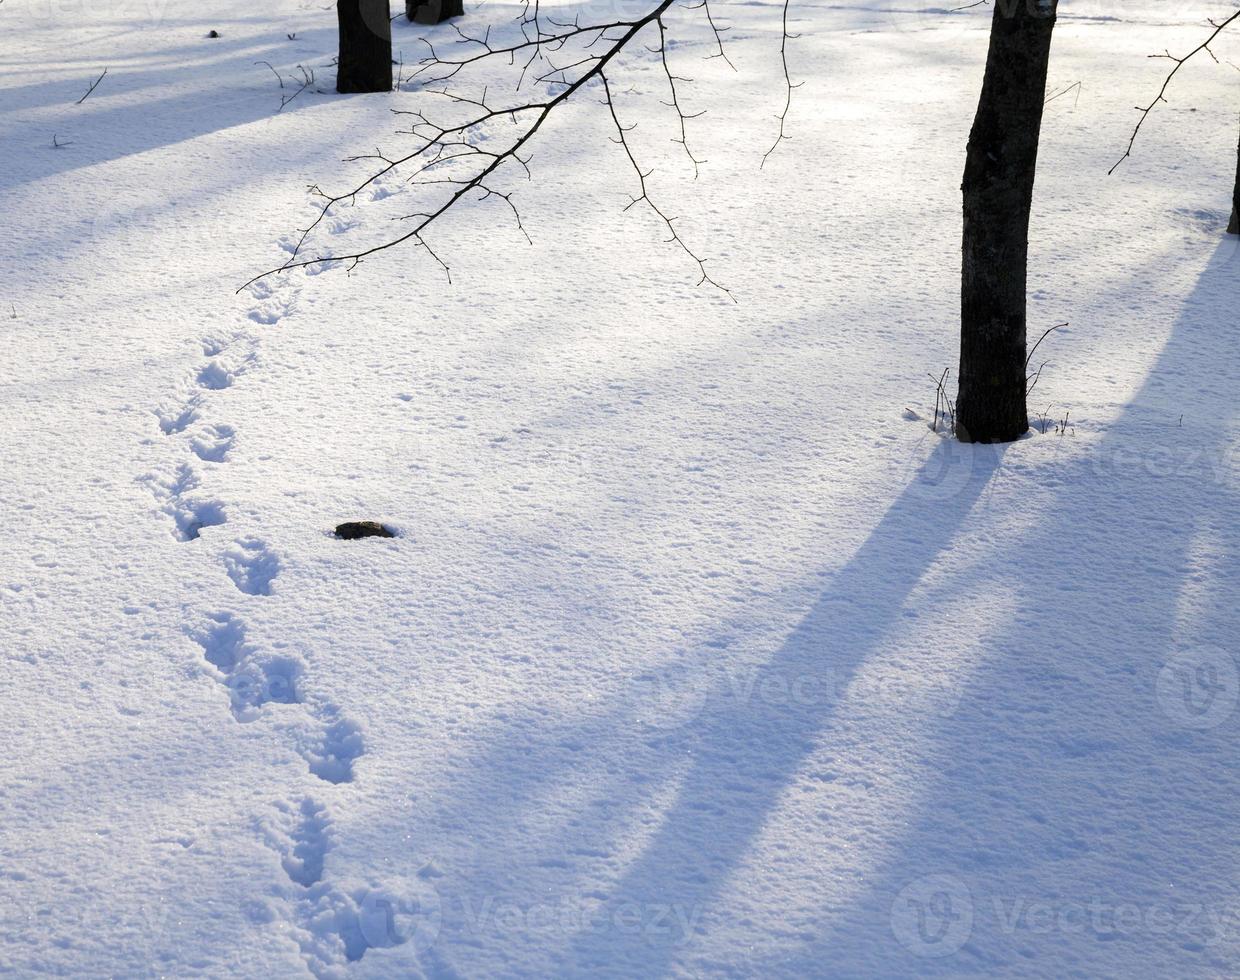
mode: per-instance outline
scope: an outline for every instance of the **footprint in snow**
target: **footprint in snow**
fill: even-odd
[[[199,386],[207,390],[223,390],[232,386],[241,370],[230,370],[219,360],[213,359],[201,368],[196,379]]]
[[[249,722],[258,718],[262,707],[267,704],[300,704],[302,699],[297,686],[304,670],[300,661],[291,657],[255,653],[244,660],[226,676],[225,682],[229,691],[231,708],[236,719],[241,722]]]
[[[238,539],[224,557],[225,568],[239,591],[249,595],[270,595],[273,583],[281,571],[281,565],[278,555],[257,538]]]
[[[339,216],[333,216],[326,219],[324,224],[328,232],[333,235],[345,234],[357,227],[360,223],[356,219]]]
[[[260,325],[269,326],[275,325],[289,313],[292,305],[291,299],[284,299],[279,296],[274,296],[261,303],[249,312],[248,316],[250,320]]]
[[[274,325],[290,312],[298,290],[281,281],[262,280],[247,287],[255,301],[247,315],[252,322],[267,326]],[[296,240],[289,239],[281,241],[281,246],[291,258],[296,250]]]
[[[202,647],[204,659],[215,669],[216,679],[228,689],[231,711],[239,722],[250,722],[259,717],[261,708],[268,703],[299,704],[302,700],[298,685],[305,668],[298,658],[269,654],[246,640],[244,623],[229,612],[210,614],[206,625],[189,634]]]
[[[191,448],[200,459],[211,462],[225,462],[235,439],[235,431],[232,427],[225,424],[207,426],[192,437],[191,442]]]
[[[201,345],[204,356],[210,358],[216,357],[224,352],[237,337],[224,338],[209,335],[202,338]]]
[[[183,431],[200,418],[198,407],[198,400],[196,396],[185,403],[180,403],[172,408],[160,408],[155,411],[162,432],[166,435],[173,435]]]
[[[172,519],[174,526],[174,534],[180,541],[189,541],[197,539],[204,528],[225,524],[225,516],[222,505],[217,501],[204,501],[192,499],[188,496],[200,485],[198,479],[189,465],[182,462],[171,476],[148,474],[138,479],[146,484],[158,501],[160,510]]]
[[[209,614],[209,621],[204,627],[190,632],[190,636],[203,648],[203,657],[213,666],[222,673],[227,674],[234,670],[241,659],[246,655],[248,649],[245,639],[245,628],[243,623],[227,612]]]
[[[322,880],[326,855],[328,850],[330,823],[325,807],[307,796],[297,805],[277,803],[277,825],[269,831],[270,838],[281,854],[281,864],[291,881],[307,889]]]
[[[341,260],[335,259],[321,260],[315,264],[306,267],[305,272],[307,276],[314,277],[331,270],[339,268],[344,264]]]
[[[353,763],[364,754],[364,742],[360,725],[346,718],[335,718],[335,708],[330,708],[328,714],[334,718],[323,728],[319,737],[301,747],[300,751],[313,774],[324,781],[336,784],[353,782]]]

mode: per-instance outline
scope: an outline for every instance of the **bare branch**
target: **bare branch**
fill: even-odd
[[[1215,29],[1205,41],[1186,55],[1178,58],[1167,52],[1161,55],[1151,55],[1150,58],[1167,58],[1176,64],[1165,78],[1155,99],[1146,107],[1136,107],[1141,113],[1124,154],[1108,172],[1108,176],[1113,174],[1125,160],[1131,156],[1137,138],[1146,120],[1159,103],[1168,101],[1165,96],[1172,81],[1183,66],[1203,51],[1208,53],[1217,63],[1218,59],[1209,47],[1225,29],[1240,18],[1240,9],[1238,9],[1221,22],[1209,21]]]
[[[764,167],[766,160],[778,147],[783,140],[791,138],[785,135],[785,124],[791,106],[792,90],[804,83],[799,83],[795,85],[791,82],[787,59],[787,42],[795,36],[790,35],[787,28],[787,19],[790,0],[784,0],[782,15],[781,60],[786,90],[786,98],[784,106],[778,116],[779,128],[775,141],[763,156],[760,167]]]
[[[391,111],[409,125],[398,133],[412,143],[396,153],[380,150],[349,158],[349,162],[374,165],[350,190],[328,194],[315,185],[309,189],[317,210],[284,263],[253,278],[242,289],[266,277],[299,268],[340,262],[350,271],[370,255],[405,244],[426,250],[451,278],[450,267],[426,239],[436,222],[460,202],[502,201],[514,218],[518,233],[530,241],[522,216],[503,180],[512,170],[529,176],[530,147],[549,118],[577,95],[594,86],[600,88],[619,142],[640,185],[625,210],[643,202],[668,230],[667,242],[676,246],[698,266],[699,284],[710,284],[732,297],[707,271],[704,259],[680,236],[676,218],[651,199],[650,172],[640,166],[617,108],[612,77],[622,52],[641,52],[644,40],[658,34],[645,48],[656,55],[670,95],[662,102],[674,113],[676,131],[671,141],[680,144],[697,177],[702,162],[690,145],[688,121],[703,113],[686,111],[683,90],[692,80],[676,72],[670,56],[668,12],[675,2],[704,13],[717,50],[708,57],[721,57],[735,69],[723,45],[724,28],[714,20],[708,0],[650,0],[644,13],[605,22],[560,22],[540,11],[539,0],[526,0],[508,36],[492,39],[492,28],[473,34],[451,24],[455,37],[421,39],[427,53],[404,79],[417,81],[420,104]],[[316,229],[341,209],[358,205],[358,196],[387,178],[398,178],[413,186],[417,193],[412,211],[395,218],[401,231],[344,252],[312,251]],[[485,65],[494,66],[516,81],[508,97],[465,90],[458,79]],[[784,139],[792,88],[786,55],[788,6],[785,0],[781,53],[787,93],[776,145]],[[282,106],[304,90],[314,77],[303,69],[299,91],[282,100]],[[269,65],[283,86],[284,79]]]
[[[626,135],[633,127],[624,128],[619,119],[606,74],[600,74],[605,96],[605,101],[616,129],[618,142],[622,147],[638,179],[640,195],[632,198],[625,211],[643,201],[667,228],[670,236],[667,242],[677,244],[697,265],[701,276],[697,284],[709,284],[722,291],[735,302],[735,298],[729,290],[710,277],[706,270],[704,261],[690,249],[674,227],[675,218],[669,216],[650,198],[646,181],[651,172],[642,170],[633,154]]]
[[[99,77],[91,84],[85,93],[75,104],[80,105],[89,97],[107,74],[107,68],[105,68]]]

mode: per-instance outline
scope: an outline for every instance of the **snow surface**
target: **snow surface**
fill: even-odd
[[[988,12],[898,2],[793,6],[791,141],[759,169],[781,103],[778,6],[716,1],[738,71],[713,60],[697,13],[678,10],[676,38],[703,172],[695,183],[670,135],[657,63],[631,55],[620,105],[657,168],[652,184],[737,303],[703,286],[648,213],[622,210],[634,181],[592,97],[572,103],[535,144],[532,182],[514,181],[532,247],[492,204],[455,211],[431,237],[454,282],[421,250],[392,252],[354,271],[297,272],[233,295],[247,278],[279,262],[308,213],[307,184],[343,185],[341,157],[397,144],[390,110],[422,98],[304,93],[281,111],[274,75],[305,63],[330,90],[335,14],[319,1],[7,0],[0,9],[0,263],[0,518],[7,556],[0,579],[0,971],[19,976],[1234,976],[1240,973],[1237,585],[1240,558],[1238,243],[1223,237],[1235,158],[1238,39],[1185,69],[1123,169],[1105,176],[1168,65],[1146,55],[1189,50],[1227,3],[1063,2],[1050,83],[1077,89],[1049,104],[1032,233],[1031,330],[1071,321],[1043,345],[1035,407],[1070,424],[1001,449],[963,447],[929,432],[933,374],[956,361],[960,172],[985,53]],[[363,200],[321,230],[321,247],[375,232],[383,202]],[[386,520],[400,536],[342,543],[326,532],[343,519]],[[519,6],[472,4],[464,28],[509,21]],[[394,25],[407,66],[427,27]],[[373,195],[399,207],[408,193],[397,180]]]

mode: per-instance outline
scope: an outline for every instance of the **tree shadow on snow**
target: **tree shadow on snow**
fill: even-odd
[[[1054,507],[1030,516],[1035,526],[1007,547],[1014,557],[1005,582],[1020,596],[1015,614],[985,638],[983,655],[955,712],[922,726],[918,801],[883,848],[884,861],[866,874],[867,887],[842,910],[822,908],[814,939],[752,964],[755,973],[857,975],[865,964],[871,975],[992,975],[1017,970],[1047,975],[1222,975],[1234,968],[1240,948],[1234,917],[1240,782],[1234,763],[1240,716],[1235,700],[1235,638],[1240,632],[1234,584],[1240,576],[1240,504],[1236,492],[1236,413],[1212,414],[1233,403],[1240,376],[1240,339],[1233,314],[1240,277],[1240,247],[1231,239],[1219,244],[1140,390],[1097,444],[1066,459]],[[649,859],[633,877],[633,887],[652,888],[673,873]],[[689,856],[668,838],[654,854],[673,868],[692,867]],[[966,577],[946,584],[955,595],[985,594],[994,583]],[[737,719],[742,731],[758,736],[748,721]]]
[[[342,96],[335,92],[336,25],[334,7],[327,12],[313,11],[313,26],[305,30],[290,20],[291,39],[274,27],[262,37],[253,36],[251,22],[270,26],[267,18],[220,22],[221,38],[201,37],[202,18],[167,25],[166,34],[196,37],[192,42],[152,50],[141,61],[113,65],[94,93],[79,105],[75,104],[108,60],[98,58],[81,62],[80,77],[2,88],[8,112],[23,115],[61,106],[61,114],[53,119],[10,121],[2,137],[11,143],[35,141],[47,147],[47,155],[24,153],[9,169],[1,186],[5,188],[176,144],[282,114],[297,113],[331,100],[364,96]],[[281,108],[281,100],[295,94],[301,86],[298,63],[313,71],[315,82]],[[407,37],[400,42],[413,49],[415,38]],[[53,133],[65,147],[52,148]],[[284,77],[281,83],[265,61]]]
[[[649,845],[609,894],[605,909],[593,919],[610,927],[582,930],[574,939],[571,959],[575,973],[656,976],[666,974],[686,936],[677,931],[611,928],[624,920],[624,909],[677,908],[691,917],[708,908],[758,835],[860,667],[900,619],[905,600],[937,557],[948,548],[1002,461],[1003,449],[983,446],[967,447],[943,438],[923,468],[777,652],[748,679],[707,694],[702,708],[688,724],[665,740],[665,751],[680,759],[690,753],[693,761]],[[665,708],[676,709],[676,681],[663,689]]]

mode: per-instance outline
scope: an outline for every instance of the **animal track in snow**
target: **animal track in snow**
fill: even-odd
[[[267,824],[267,835],[290,882],[297,887],[286,898],[284,917],[298,943],[310,971],[318,978],[346,977],[347,964],[361,960],[369,951],[412,943],[416,951],[431,953],[436,976],[453,976],[430,950],[441,929],[441,899],[429,876],[421,873],[393,888],[378,883],[345,889],[325,879],[325,862],[330,846],[331,824],[324,807],[307,797],[300,804],[276,803],[276,817]]]
[[[260,325],[269,326],[277,323],[292,310],[297,293],[297,289],[286,286],[281,290],[265,280],[252,284],[249,288],[250,293],[256,301],[247,314],[250,320]],[[291,256],[296,244],[282,242],[281,246]]]
[[[280,802],[275,804],[276,816],[267,823],[266,833],[290,882],[298,888],[289,898],[284,918],[296,927],[293,931],[310,970],[317,978],[342,977],[347,963],[360,961],[369,949],[397,946],[414,939],[433,941],[440,925],[440,904],[433,886],[418,879],[412,888],[418,895],[411,900],[386,887],[345,890],[324,880],[326,860],[331,844],[331,822],[324,806],[307,796],[299,804]]]
[[[178,396],[170,404],[166,403],[155,410],[161,430],[165,435],[174,435],[184,431],[201,418],[202,402],[202,391],[213,391],[225,389],[231,386],[255,356],[252,351],[243,358],[240,364],[233,366],[222,356],[235,339],[225,340],[214,337],[206,337],[201,341],[204,354],[208,359],[192,376],[178,387]]]
[[[139,479],[146,483],[160,504],[160,510],[172,518],[175,527],[174,534],[180,541],[190,541],[198,538],[203,528],[224,524],[225,517],[222,505],[216,501],[199,501],[188,499],[187,495],[198,487],[199,482],[191,467],[182,462],[171,477],[162,477],[156,474],[147,474]]]
[[[242,357],[217,355],[210,358],[197,372],[195,382],[199,388],[212,391],[227,389],[233,385],[238,377],[245,372],[257,355],[251,350]]]
[[[300,750],[312,773],[325,781],[335,784],[350,783],[353,779],[353,762],[364,754],[364,740],[360,726],[349,719],[336,717],[336,709],[332,707],[323,712],[330,718],[318,737],[304,743]]]
[[[290,880],[306,889],[321,881],[328,847],[330,822],[325,807],[306,796],[296,807],[286,803],[277,803],[277,825],[268,834],[281,853],[281,863]]]
[[[262,541],[256,538],[237,539],[233,546],[225,555],[223,560],[228,574],[238,589],[249,595],[270,595],[273,583],[282,568],[278,555]]]
[[[207,626],[191,634],[192,638],[203,647],[204,657],[209,663],[223,673],[230,673],[245,654],[246,650],[244,624],[229,613],[212,613],[209,618],[210,622]]]
[[[380,201],[397,193],[401,188],[401,182],[399,178],[394,179],[391,173],[380,176],[370,184],[369,200],[373,203]]]
[[[207,426],[195,434],[190,441],[191,448],[200,459],[211,462],[225,462],[235,439],[235,431],[232,427],[225,424]]]
[[[208,358],[216,357],[222,354],[235,342],[244,337],[244,331],[234,331],[230,336],[224,337],[213,335],[204,336],[201,341],[203,355]]]
[[[249,721],[258,717],[259,709],[267,703],[294,704],[302,703],[297,684],[303,673],[303,664],[293,657],[256,654],[243,660],[226,678],[233,715],[240,721]]]
[[[185,402],[181,402],[172,408],[158,408],[155,413],[159,421],[161,431],[166,435],[173,435],[183,431],[199,418],[197,396]]]
[[[202,649],[203,670],[228,691],[229,707],[237,723],[252,723],[273,711],[273,730],[285,732],[315,778],[336,785],[352,783],[356,761],[365,754],[364,730],[328,700],[306,689],[307,663],[293,652],[277,652],[248,636],[245,622],[231,611],[205,614],[198,627],[187,631]],[[308,796],[298,801],[277,804],[277,816],[267,830],[289,882],[287,924],[292,928],[311,972],[320,977],[339,977],[349,962],[361,959],[369,949],[406,943],[415,933],[395,924],[395,912],[407,918],[411,904],[388,889],[346,890],[323,881],[332,828],[325,807]],[[213,404],[207,393],[228,390],[256,359],[257,335],[252,326],[202,338],[203,361],[182,383],[174,407],[155,411],[165,435],[187,434],[184,444],[198,459],[210,463],[226,463],[238,433],[233,427],[219,422],[203,423],[203,411]],[[225,522],[222,504],[189,499],[199,480],[188,463],[182,463],[170,478],[144,477],[183,540],[195,539],[203,527]],[[268,597],[283,567],[279,553],[258,537],[240,537],[227,547],[221,557],[225,571],[241,594]],[[250,324],[275,325],[293,310],[302,278],[283,277],[252,284],[245,316]],[[323,230],[333,235],[349,232],[354,223],[334,217]],[[265,901],[252,903],[255,922],[271,922],[273,916]],[[293,240],[283,240],[280,245],[289,255],[296,249]]]
[[[208,614],[205,625],[188,633],[200,647],[215,679],[228,690],[230,707],[237,721],[247,723],[258,719],[265,704],[303,705],[305,723],[297,738],[297,748],[312,774],[326,782],[341,784],[353,781],[353,763],[365,753],[362,729],[356,722],[340,716],[337,708],[328,702],[312,701],[307,704],[301,690],[306,665],[299,657],[272,653],[247,640],[244,622],[228,611]]]
[[[206,626],[190,633],[192,637],[203,649],[204,658],[215,670],[216,679],[228,689],[231,710],[238,721],[247,722],[257,718],[263,705],[269,703],[298,704],[302,701],[299,684],[305,665],[297,658],[267,653],[246,640],[244,623],[228,612],[210,614]]]
[[[236,373],[227,369],[217,358],[207,362],[197,374],[197,382],[199,386],[208,390],[222,390],[232,386],[235,380]]]
[[[357,227],[360,223],[358,220],[341,216],[331,216],[324,222],[324,226],[329,233],[333,235],[345,234]]]

